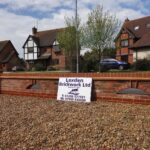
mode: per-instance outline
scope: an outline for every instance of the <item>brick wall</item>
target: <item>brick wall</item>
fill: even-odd
[[[120,37],[122,41],[123,40],[130,38],[128,37],[130,36],[126,33],[122,33]]]
[[[0,92],[3,94],[9,94],[27,96],[35,96],[48,98],[52,99],[56,99],[57,94],[58,82],[59,77],[90,77],[93,79],[92,96],[92,100],[100,100],[107,101],[120,102],[135,103],[146,104],[150,104],[150,73],[148,72],[138,72],[134,73],[81,73],[77,74],[73,73],[54,73],[56,74],[50,73],[40,73],[42,74],[34,73],[22,73],[18,74],[14,73],[8,73],[0,74]],[[132,94],[116,94],[121,90],[126,89],[128,88],[136,88],[140,89],[144,91],[149,95],[145,96]],[[39,84],[39,89],[30,89],[29,87],[35,84]]]
[[[127,56],[127,60],[126,60],[128,63],[133,64],[133,50],[129,49],[129,47],[133,45],[134,41],[133,40],[129,35],[129,34],[125,32],[127,31],[121,31],[119,36],[115,42],[116,48],[116,59],[119,60],[126,61],[121,58],[123,57],[122,56],[126,55]],[[128,40],[129,44],[129,46],[127,47],[121,47],[120,42],[121,44],[121,40]]]
[[[44,52],[49,52],[51,55],[51,59],[48,60],[50,61],[49,64],[51,64],[52,66],[51,62],[52,64],[52,62],[54,59],[58,59],[59,63],[58,64],[54,64],[53,63],[53,67],[57,68],[55,69],[64,70],[66,67],[66,58],[62,51],[62,50],[59,52],[55,52],[55,50],[53,48],[49,47],[44,47],[40,49],[41,54],[46,53]]]
[[[58,59],[59,60],[59,64],[58,64],[54,66],[58,69],[65,69],[66,67],[66,58],[64,54],[63,55],[62,50],[59,52],[54,52],[54,50],[52,50],[52,59]]]
[[[123,55],[127,54],[128,56],[129,50],[127,47],[123,47],[125,48],[121,48],[121,55]]]

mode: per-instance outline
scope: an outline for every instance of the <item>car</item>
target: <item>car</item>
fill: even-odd
[[[108,59],[104,59],[100,61],[101,67],[102,67],[108,70],[111,69],[120,69],[118,70],[128,69],[129,68],[129,64],[125,62],[110,58],[106,58]]]

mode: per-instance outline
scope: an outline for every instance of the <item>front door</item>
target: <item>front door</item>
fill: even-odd
[[[125,55],[121,56],[121,61],[127,62],[128,64],[128,55]]]

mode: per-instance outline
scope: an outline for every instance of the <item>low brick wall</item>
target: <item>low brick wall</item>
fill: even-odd
[[[6,73],[0,74],[0,93],[3,94],[21,95],[24,96],[34,96],[48,98],[52,99],[56,99],[57,93],[58,83],[59,77],[90,77],[93,79],[92,96],[92,100],[99,100],[115,102],[133,103],[142,104],[150,104],[150,73],[148,72],[137,72],[135,73],[77,73],[79,74],[73,73],[17,73]],[[147,93],[149,95],[141,96],[143,95],[127,94],[116,94],[121,90],[126,89],[129,88],[135,88],[140,89]],[[39,84],[39,89],[30,89],[29,87],[35,84]]]

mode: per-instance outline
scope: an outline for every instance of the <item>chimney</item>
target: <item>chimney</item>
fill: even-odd
[[[127,18],[126,17],[125,22],[131,21]]]
[[[32,33],[34,36],[37,32],[37,29],[38,28],[34,27],[32,29]]]

